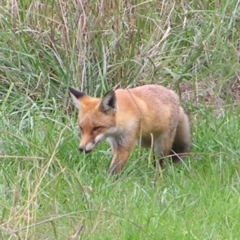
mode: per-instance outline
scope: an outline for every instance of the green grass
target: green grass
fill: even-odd
[[[185,239],[239,239],[240,183],[239,147],[240,143],[239,72],[239,1],[212,1],[166,2],[162,4],[157,1],[144,2],[137,0],[133,3],[125,1],[49,1],[42,3],[38,1],[21,0],[15,6],[9,1],[2,1],[0,8],[0,209],[0,239]],[[191,154],[179,165],[168,164],[159,178],[151,162],[151,154],[148,150],[135,148],[123,172],[117,179],[107,174],[111,156],[110,148],[106,143],[102,143],[91,153],[86,155],[78,152],[78,147],[80,135],[77,127],[76,111],[72,106],[67,88],[73,86],[95,96],[99,96],[118,84],[123,88],[141,85],[145,83],[157,83],[175,89],[180,95],[191,120],[193,145]]]
[[[118,179],[108,176],[106,172],[110,159],[110,154],[106,144],[101,145],[90,155],[79,154],[77,149],[78,139],[78,134],[73,120],[69,120],[68,125],[64,126],[58,119],[61,115],[56,119],[33,119],[36,125],[31,131],[8,128],[6,131],[8,135],[2,146],[6,154],[1,157],[1,194],[0,198],[1,206],[2,238],[6,239],[16,232],[21,240],[25,236],[31,239],[65,239],[79,230],[79,238],[88,239],[147,239],[238,239],[238,234],[240,170],[238,161],[239,151],[239,122],[238,115],[227,112],[223,118],[217,118],[209,111],[207,115],[199,113],[193,127],[193,152],[181,165],[167,165],[161,178],[155,178],[155,169],[147,161],[149,152],[144,150],[140,155],[137,147],[122,174]]]

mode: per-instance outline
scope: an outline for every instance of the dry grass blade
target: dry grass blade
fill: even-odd
[[[69,239],[69,240],[73,240],[78,239],[78,236],[79,238],[81,234],[84,229],[84,225],[81,223],[79,223],[77,229],[72,235]]]

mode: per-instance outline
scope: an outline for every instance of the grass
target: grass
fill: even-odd
[[[100,146],[90,155],[80,155],[77,150],[78,133],[74,129],[74,121],[69,119],[69,126],[64,127],[61,122],[51,119],[33,119],[36,125],[33,131],[26,132],[15,129],[6,129],[8,137],[4,143],[4,151],[11,154],[2,156],[1,167],[1,230],[3,239],[12,236],[15,232],[21,240],[23,237],[46,239],[65,239],[76,234],[79,238],[88,239],[137,239],[141,238],[152,239],[238,239],[239,190],[240,170],[238,161],[239,151],[238,147],[239,125],[238,117],[227,113],[223,118],[217,118],[209,111],[207,117],[199,112],[193,132],[194,152],[180,165],[174,166],[168,165],[164,171],[162,178],[156,180],[153,166],[147,164],[148,151],[143,151],[140,155],[137,148],[121,177],[117,180],[106,175],[106,170],[109,164],[110,153],[106,145]]]
[[[0,8],[0,213],[0,239],[185,239],[238,239],[240,176],[239,154],[240,136],[239,116],[240,114],[239,99],[239,1],[198,1],[180,2],[136,1],[132,3],[125,1],[50,1],[46,2],[22,0],[18,2],[2,1]],[[170,87],[178,92],[191,118],[193,144],[191,154],[179,165],[167,164],[161,177],[156,177],[156,172],[151,163],[151,153],[147,150],[136,148],[120,177],[116,179],[106,174],[111,158],[111,151],[105,142],[89,155],[80,154],[77,149],[80,136],[77,127],[76,112],[71,103],[67,90],[67,86],[73,86],[95,96],[99,96],[118,84],[125,88],[144,84],[155,83]]]

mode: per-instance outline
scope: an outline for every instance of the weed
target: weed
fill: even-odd
[[[161,1],[92,1],[50,1],[26,0],[14,1],[2,0],[0,8],[0,213],[0,239],[7,239],[238,239],[239,231],[239,144],[239,85],[239,1]],[[153,83],[165,85],[179,92],[191,118],[193,144],[192,151],[184,162],[178,165],[167,164],[160,179],[156,182],[154,168],[149,163],[150,155],[149,151],[136,148],[122,174],[117,180],[106,174],[111,155],[108,145],[103,143],[89,155],[80,154],[77,149],[79,134],[76,128],[76,117],[69,98],[67,87],[72,86],[96,96],[100,96],[116,85],[125,88],[144,84]]]

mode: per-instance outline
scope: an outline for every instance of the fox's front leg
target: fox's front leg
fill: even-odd
[[[129,143],[129,142],[122,145],[117,142],[113,141],[115,142],[111,142],[111,144],[113,156],[110,166],[109,171],[112,174],[116,174],[120,172],[124,166],[129,158],[131,152],[135,144],[135,142],[134,141]]]

